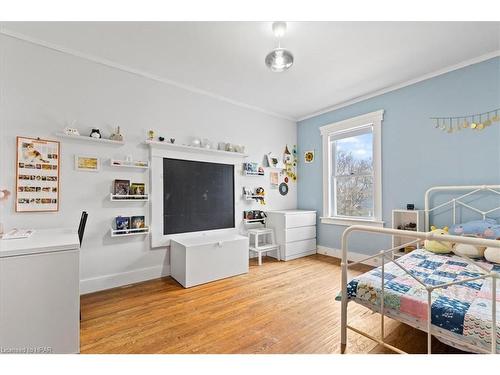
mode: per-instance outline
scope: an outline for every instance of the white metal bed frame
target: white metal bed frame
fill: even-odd
[[[500,241],[469,237],[448,235],[441,235],[430,232],[419,232],[359,225],[349,226],[343,233],[342,238],[341,278],[341,353],[345,352],[347,341],[347,333],[348,329],[368,338],[389,349],[398,353],[406,354],[407,353],[385,342],[384,321],[386,315],[391,315],[384,310],[385,264],[392,262],[424,287],[427,292],[427,324],[425,328],[417,327],[427,333],[427,351],[430,355],[432,351],[431,344],[431,336],[442,337],[436,328],[432,326],[431,314],[432,292],[437,289],[481,279],[491,278],[492,282],[491,299],[492,326],[491,331],[491,351],[486,351],[478,347],[473,347],[475,351],[495,354],[497,350],[496,299],[496,279],[500,279],[500,274],[489,270],[481,264],[465,256],[460,256],[467,262],[473,264],[482,270],[482,275],[461,280],[437,285],[427,285],[421,280],[410,272],[394,258],[394,252],[400,248],[411,245],[423,240],[447,241],[466,244],[500,248]],[[348,300],[347,295],[348,277],[347,273],[348,268],[375,258],[379,258],[381,265],[381,284],[380,307],[378,311],[381,315],[380,324],[380,337],[375,337],[348,324],[347,317]],[[456,209],[458,205],[482,215],[483,220],[491,213],[500,210],[500,206],[484,212],[462,201],[462,199],[481,192],[489,192],[500,195],[500,185],[468,185],[466,186],[439,186],[428,189],[425,194],[425,228],[428,229],[429,223],[429,214],[438,209],[451,205],[454,225],[456,221]],[[382,250],[376,254],[355,262],[348,262],[348,243],[349,235],[354,232],[365,232],[398,236],[415,239],[405,244],[386,250]],[[462,195],[430,209],[430,197],[433,192],[446,191],[451,192],[468,191]],[[472,347],[469,343],[459,343],[465,347]],[[450,337],[446,336],[444,340],[450,341]],[[369,307],[374,311],[373,306]]]

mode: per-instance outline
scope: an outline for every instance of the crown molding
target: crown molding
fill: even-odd
[[[308,114],[297,119],[297,121],[302,121],[333,111],[337,110],[368,99],[418,83],[456,70],[472,65],[500,56],[500,50],[491,52],[441,69],[407,81],[383,88],[336,104],[313,113]]]
[[[188,85],[169,79],[138,69],[76,50],[25,35],[8,29],[0,25],[0,34],[11,38],[19,40],[82,59],[111,68],[115,69],[158,82],[176,87],[190,92],[208,97],[253,111],[262,113],[270,116],[295,122],[298,119],[282,114],[278,113],[259,107],[248,104],[192,86]]]

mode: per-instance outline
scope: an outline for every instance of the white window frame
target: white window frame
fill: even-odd
[[[359,224],[383,227],[382,214],[382,149],[381,151],[382,141],[381,132],[384,110],[379,110],[373,112],[330,124],[320,127],[320,132],[322,137],[323,157],[323,216],[320,217],[321,223],[341,225],[352,225]],[[373,218],[358,218],[350,216],[335,216],[330,213],[332,194],[331,196],[332,182],[332,164],[331,145],[330,138],[341,133],[345,133],[370,125],[373,127],[373,163],[374,179],[373,183],[374,189],[373,193],[374,201],[374,214]]]

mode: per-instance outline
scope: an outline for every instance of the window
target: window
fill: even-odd
[[[371,113],[321,127],[321,132],[323,139],[323,186],[324,190],[323,195],[324,204],[322,222],[325,223],[347,225],[361,223],[383,226],[381,219],[381,126],[383,115],[383,110]]]

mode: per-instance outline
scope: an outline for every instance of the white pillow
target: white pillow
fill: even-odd
[[[472,258],[479,258],[484,256],[484,253],[486,248],[484,247],[476,246],[468,244],[464,244],[460,243],[459,244],[455,244],[453,248],[453,252],[458,255],[463,255]]]
[[[484,252],[484,257],[485,257],[487,261],[494,263],[500,263],[500,248],[488,247]]]

